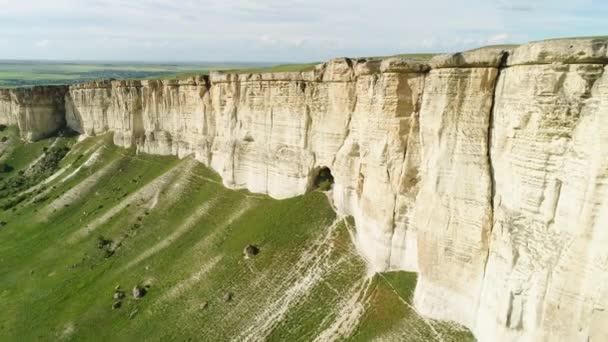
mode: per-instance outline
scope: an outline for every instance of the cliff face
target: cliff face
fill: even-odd
[[[551,340],[583,340],[600,341],[608,339],[608,249],[608,191],[607,187],[608,167],[608,74],[606,68],[608,50],[606,42],[579,42],[560,41],[547,44],[535,43],[515,50],[497,84],[493,118],[490,153],[495,184],[493,211],[494,218],[478,322],[479,328],[491,323],[506,328],[506,336],[514,339],[531,336]],[[534,335],[526,332],[533,327],[540,327]],[[483,333],[486,337],[492,334],[491,326]]]
[[[333,61],[309,73],[285,75],[213,75],[211,95],[217,134],[212,145],[210,165],[222,175],[227,185],[233,187],[243,187],[279,198],[294,196],[306,192],[319,168],[329,167],[335,178],[333,201],[340,212],[354,216],[358,225],[357,240],[361,249],[375,269],[402,268],[415,269],[415,258],[406,258],[406,224],[395,227],[395,220],[405,222],[407,213],[415,198],[419,162],[418,135],[418,119],[426,66],[401,60],[373,61],[353,61],[341,59]]]
[[[427,76],[421,115],[422,164],[420,189],[412,216],[411,225],[417,233],[418,261],[420,275],[415,302],[421,311],[430,316],[445,319],[456,319],[467,326],[475,328],[477,308],[480,304],[480,294],[484,279],[484,270],[489,246],[488,239],[493,223],[492,207],[493,185],[492,163],[489,153],[490,126],[495,86],[504,52],[498,49],[487,49],[460,55],[438,57],[431,61],[433,68]]]
[[[195,153],[198,157],[206,152],[201,139],[214,136],[204,130],[209,127],[205,122],[205,114],[210,106],[207,94],[209,89],[204,78],[198,78],[185,81],[107,81],[71,86],[65,97],[67,126],[83,134],[92,135],[113,131],[115,144],[127,147],[135,145],[142,151],[153,154],[186,156]]]
[[[338,212],[354,216],[357,225],[356,244],[373,271],[402,269],[420,272],[415,302],[419,311],[432,317],[457,321],[471,328],[480,340],[567,341],[608,340],[608,229],[608,115],[608,41],[583,39],[530,43],[510,51],[488,48],[460,54],[439,56],[425,64],[396,58],[382,61],[339,59],[323,64],[311,72],[249,75],[219,74],[186,81],[114,81],[47,89],[48,99],[25,100],[6,90],[0,93],[0,121],[19,124],[26,137],[37,138],[51,131],[11,113],[18,107],[29,113],[50,103],[65,103],[65,109],[36,113],[38,122],[64,116],[69,127],[89,136],[113,130],[115,143],[149,153],[184,156],[191,154],[220,173],[226,185],[285,199],[308,191],[321,167],[329,167],[336,182],[331,195]]]
[[[41,139],[46,137],[65,126],[64,94],[68,88],[64,86],[58,86],[54,87],[40,87],[8,89],[0,89],[0,124],[17,125],[19,128],[23,139],[30,141]]]

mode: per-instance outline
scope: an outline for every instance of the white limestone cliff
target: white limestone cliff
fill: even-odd
[[[40,86],[30,88],[0,89],[0,123],[7,125],[14,125],[18,127],[24,140],[31,141],[38,140],[49,136],[65,125],[64,94],[68,87],[60,86],[48,87]]]
[[[8,91],[0,91],[0,123],[19,123],[25,136],[34,139],[52,130],[30,122],[44,122],[65,114],[66,125],[88,136],[113,130],[116,145],[137,147],[140,152],[168,155],[192,156],[219,172],[227,186],[287,198],[307,192],[319,168],[329,167],[335,180],[331,198],[339,212],[355,217],[357,246],[373,271],[410,270],[420,273],[414,301],[418,311],[431,317],[456,321],[469,327],[481,341],[608,341],[608,114],[608,39],[578,39],[534,42],[510,50],[487,48],[457,54],[437,56],[427,63],[399,59],[369,60],[335,59],[307,72],[235,75],[220,73],[184,81],[110,81],[71,86],[61,92],[62,100],[27,100]],[[37,110],[49,103],[65,103],[65,108],[52,113]]]
[[[469,327],[476,326],[476,316],[489,246],[488,240],[492,225],[492,206],[493,184],[492,165],[488,154],[491,116],[495,85],[501,62],[506,54],[500,49],[488,49],[450,56],[439,56],[430,61],[433,68],[426,78],[420,128],[422,165],[421,169],[422,179],[411,221],[413,228],[417,233],[419,278],[415,299],[415,304],[423,314],[442,319],[456,320]]]
[[[487,340],[493,336],[506,340],[538,341],[608,341],[608,181],[608,102],[607,41],[580,40],[574,41],[563,40],[529,44],[515,50],[497,84],[492,126],[491,157],[495,185],[493,209],[494,219],[476,330],[480,339]],[[529,65],[537,57],[539,64]]]

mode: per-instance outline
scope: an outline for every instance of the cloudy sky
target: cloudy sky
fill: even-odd
[[[456,51],[488,44],[514,43],[556,37],[608,35],[608,0],[308,0],[0,0],[0,59],[121,60],[178,61],[318,61],[338,56],[364,56],[416,52]]]

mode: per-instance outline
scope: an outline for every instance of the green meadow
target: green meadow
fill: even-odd
[[[316,191],[292,199],[278,200],[252,193],[226,189],[217,174],[191,158],[152,156],[113,146],[110,133],[79,142],[68,132],[29,145],[19,140],[17,129],[10,127],[0,132],[0,163],[5,166],[0,176],[0,335],[1,341],[226,341],[310,341],[314,340],[391,341],[471,341],[470,332],[453,324],[428,320],[418,315],[410,304],[417,278],[414,273],[401,272],[370,275],[351,242],[355,229],[351,218],[336,217],[324,193]],[[244,251],[247,246],[253,246],[258,254],[245,256]],[[133,288],[143,291],[135,298]]]
[[[245,62],[241,63],[158,63],[136,62],[77,62],[45,61],[22,61],[0,60],[0,88],[22,87],[40,85],[59,85],[81,83],[96,80],[119,79],[185,79],[195,76],[205,75],[212,71],[223,71],[237,73],[300,72],[313,70],[320,62],[283,64]],[[419,60],[428,60],[436,54],[420,53],[418,54],[403,54],[391,56],[363,57],[374,59],[382,59],[392,57],[401,57]]]
[[[14,87],[42,85],[71,84],[103,79],[135,79],[158,78],[183,78],[195,75],[206,74],[213,70],[258,67],[266,66],[269,64],[249,63],[158,63],[126,62],[62,62],[40,61],[0,61],[0,87]]]

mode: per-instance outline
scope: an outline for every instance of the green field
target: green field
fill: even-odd
[[[316,65],[320,64],[321,62],[316,63],[294,64],[283,64],[274,66],[258,68],[253,68],[231,69],[225,71],[228,72],[243,74],[267,73],[278,72],[299,72],[310,71],[314,69]]]
[[[114,147],[110,133],[78,142],[68,134],[31,144],[20,142],[16,128],[0,131],[0,163],[5,166],[0,176],[0,324],[0,341],[70,340],[75,341],[213,341],[236,340],[298,341],[329,340],[472,341],[471,333],[451,324],[422,319],[410,305],[417,275],[403,272],[368,276],[365,264],[350,242],[354,227],[350,218],[337,218],[324,194],[319,191],[282,201],[251,193],[225,189],[216,174],[194,160],[138,154],[134,150]],[[249,259],[243,258],[243,249],[250,244],[259,248],[259,254]],[[135,299],[131,291],[136,285],[147,291],[143,298]],[[124,293],[124,298],[114,299],[115,293]]]
[[[54,85],[79,83],[96,80],[109,79],[184,79],[207,74],[211,71],[220,70],[235,73],[300,72],[313,70],[319,62],[299,64],[248,63],[162,63],[106,62],[93,63],[89,62],[56,62],[34,61],[0,61],[0,87],[6,88],[39,85]],[[436,54],[399,54],[401,55],[389,56],[363,57],[363,58],[380,59],[392,57],[403,57],[418,60],[427,60]]]
[[[0,87],[13,87],[56,84],[70,84],[102,79],[134,79],[157,78],[181,78],[192,75],[207,74],[210,70],[261,67],[268,66],[268,63],[163,63],[155,64],[151,63],[119,62],[101,62],[97,63],[87,62],[72,62],[18,61],[0,61]]]

